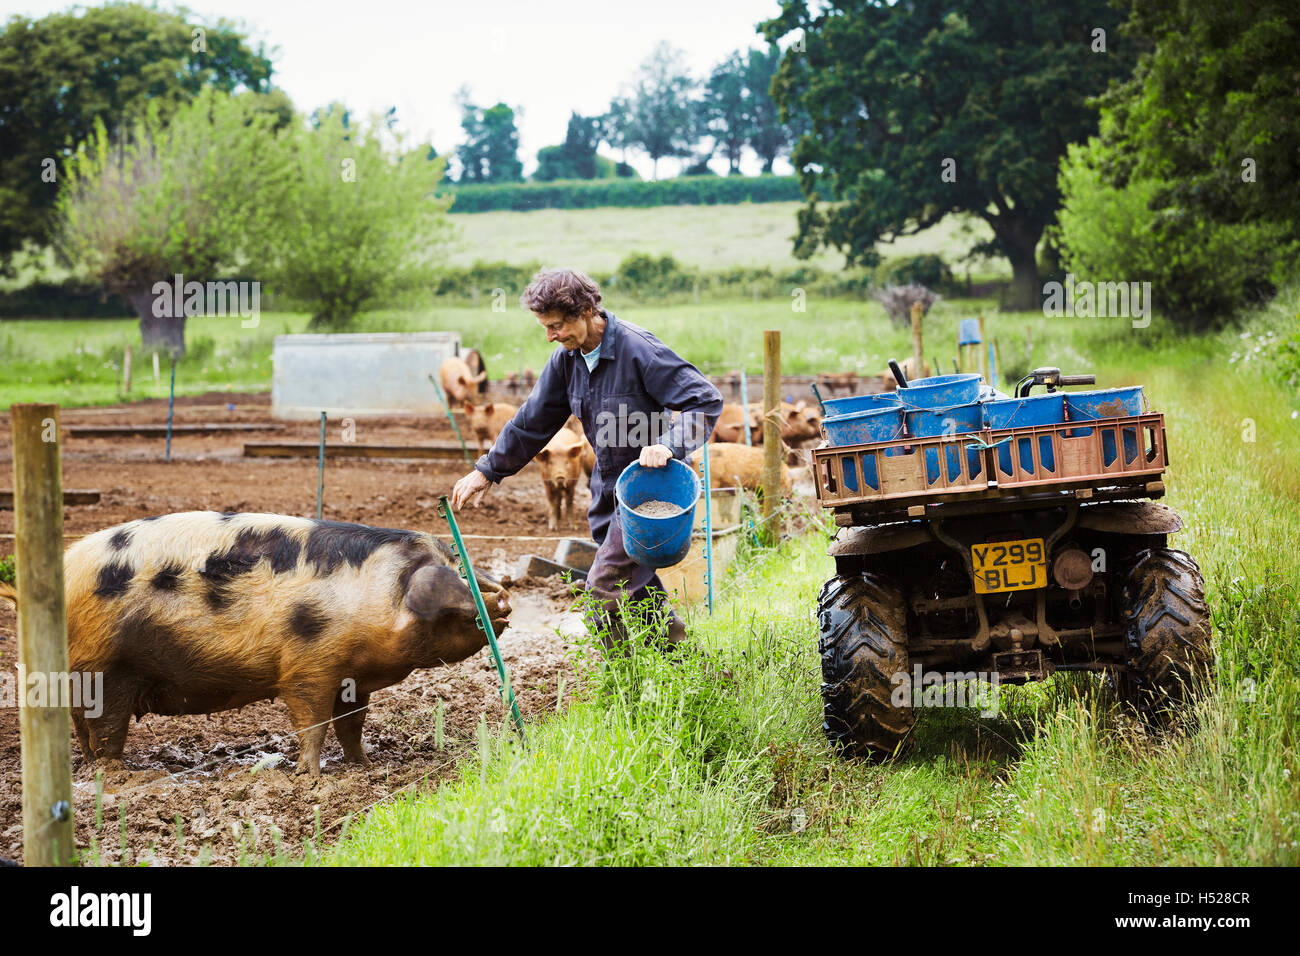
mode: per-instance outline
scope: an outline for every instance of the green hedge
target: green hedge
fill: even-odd
[[[829,297],[865,299],[878,282],[872,271],[859,269],[829,271],[806,265],[782,270],[736,266],[718,270],[704,270],[684,265],[671,256],[634,253],[626,257],[612,273],[594,274],[608,300],[670,303],[702,298],[717,299],[755,296],[759,298],[790,297],[796,289]],[[435,295],[454,302],[472,301],[476,289],[481,300],[492,296],[498,288],[503,292],[508,308],[514,308],[525,286],[540,264],[535,262],[517,265],[480,261],[469,267],[446,269],[434,291]],[[427,301],[425,289],[412,290],[411,303]]]
[[[11,291],[0,292],[0,319],[29,318],[118,318],[135,316],[134,310],[118,296],[106,293],[100,286],[74,279],[57,283],[39,282]]]
[[[802,197],[796,177],[764,175],[756,177],[732,176],[692,176],[653,181],[640,181],[623,179],[453,186],[446,189],[455,199],[450,211],[454,213],[471,213],[498,210],[522,211],[546,208],[565,209],[607,207],[644,207],[674,205],[702,205],[799,201]]]

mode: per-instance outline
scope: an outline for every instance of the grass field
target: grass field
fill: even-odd
[[[622,305],[615,293],[607,301],[613,312],[652,331],[707,373],[723,373],[744,365],[754,374],[762,370],[762,330],[782,329],[782,367],[789,375],[847,370],[870,374],[884,371],[888,358],[911,354],[910,333],[890,325],[878,303],[808,296],[805,311],[795,312],[790,299],[725,301],[666,306]],[[112,403],[119,400],[119,375],[125,347],[134,342],[132,397],[166,396],[167,368],[163,362],[159,386],[154,384],[150,357],[138,353],[139,331],[134,319],[48,321],[22,320],[0,323],[0,390],[8,401],[60,401],[68,405]],[[944,300],[935,305],[926,322],[926,360],[949,368],[955,355],[958,320],[984,313],[990,336],[996,338],[1006,373],[1021,372],[1032,364],[1052,364],[1071,369],[1082,369],[1088,360],[1079,343],[1109,340],[1144,347],[1165,339],[1169,330],[1158,318],[1147,330],[1131,330],[1124,319],[1082,320],[1043,317],[1040,313],[996,314],[993,302],[985,300]],[[193,318],[187,325],[187,355],[177,368],[177,393],[194,394],[215,390],[266,390],[270,388],[272,343],[276,335],[306,331],[308,315],[265,312],[256,329],[242,329],[238,318]],[[540,370],[551,350],[532,316],[515,306],[498,313],[484,305],[369,312],[360,317],[356,331],[459,330],[464,346],[481,349],[493,378],[522,366]]]
[[[451,257],[451,264],[466,266],[479,259],[517,263],[536,261],[548,266],[574,266],[595,275],[611,272],[625,256],[635,252],[672,255],[683,264],[708,270],[732,266],[786,268],[809,264],[831,271],[843,268],[843,255],[826,249],[804,262],[791,255],[791,238],[796,229],[796,212],[803,204],[791,202],[718,206],[672,206],[630,209],[613,208],[476,213],[451,217],[461,236],[461,244]],[[897,257],[936,252],[962,276],[956,262],[971,246],[992,236],[983,220],[951,217],[930,230],[878,247],[882,256]],[[974,262],[972,274],[1010,276],[1009,265],[1001,260]]]
[[[719,612],[691,623],[702,652],[667,661],[648,651],[616,664],[579,689],[556,689],[573,702],[564,712],[533,728],[524,752],[485,726],[478,757],[435,793],[382,806],[352,827],[344,844],[322,858],[332,864],[422,863],[673,864],[764,863],[1291,865],[1300,863],[1300,581],[1300,476],[1297,472],[1296,396],[1227,361],[1240,332],[1195,339],[1098,336],[1078,327],[1071,343],[1105,382],[1139,381],[1170,420],[1173,457],[1167,500],[1188,522],[1172,543],[1197,556],[1206,575],[1218,657],[1216,680],[1178,733],[1151,734],[1112,706],[1095,681],[1067,676],[1003,693],[1001,715],[990,720],[959,710],[925,711],[906,757],[886,766],[864,766],[831,757],[821,737],[815,624],[811,615],[820,583],[831,573],[824,534],[812,534],[754,558],[729,584]],[[1267,327],[1292,321],[1299,303],[1291,293],[1256,321]],[[1244,419],[1254,420],[1254,440],[1245,440]]]

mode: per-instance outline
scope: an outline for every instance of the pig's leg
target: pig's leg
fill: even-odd
[[[297,773],[305,773],[319,777],[321,768],[320,755],[325,736],[332,718],[333,711],[332,700],[327,696],[290,693],[284,696],[284,701],[289,711],[291,722],[299,739],[300,753],[296,769]]]
[[[71,713],[71,717],[84,760],[89,763],[94,761],[94,753],[92,749],[87,721],[83,713],[73,709]]]
[[[363,767],[369,766],[370,762],[362,745],[362,730],[369,698],[369,694],[357,694],[355,700],[344,702],[342,691],[334,702],[334,717],[333,724],[336,735],[343,749],[345,762],[358,763]]]
[[[560,518],[561,500],[559,489],[553,484],[548,483],[545,485],[548,502],[548,530],[552,531],[557,530]]]
[[[573,515],[574,511],[573,506],[574,497],[576,489],[576,480],[565,483],[565,520],[566,526],[572,526],[574,519]]]
[[[104,676],[103,712],[100,716],[89,721],[87,731],[93,759],[103,761],[106,769],[121,769],[124,745],[138,692],[138,688],[134,681],[110,670]]]

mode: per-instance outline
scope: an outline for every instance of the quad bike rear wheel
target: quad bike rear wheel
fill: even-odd
[[[1183,551],[1155,547],[1139,553],[1123,584],[1120,601],[1126,629],[1128,674],[1120,684],[1125,697],[1146,715],[1156,717],[1189,700],[1198,686],[1213,670],[1213,653],[1203,577],[1193,559]]]
[[[900,589],[888,578],[872,574],[842,574],[827,581],[819,595],[818,616],[820,630],[819,651],[822,659],[824,728],[829,740],[850,756],[881,760],[891,757],[910,731],[916,718],[909,698],[907,707],[894,704],[895,691],[900,685],[894,675],[909,674],[906,626],[906,606]]]

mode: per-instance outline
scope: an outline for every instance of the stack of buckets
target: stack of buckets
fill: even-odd
[[[917,379],[898,391],[826,400],[822,426],[829,444],[839,446],[972,433],[985,429],[997,430],[1139,415],[1142,411],[1142,386],[1071,393],[1055,392],[1014,399],[982,386],[981,375],[969,373]],[[972,441],[943,447],[948,475],[959,475],[961,449],[964,444],[970,474],[977,477],[982,470],[982,445]],[[1038,468],[1049,478],[1056,470],[1050,437],[1041,435]],[[926,448],[926,480],[932,485],[940,476],[940,448]],[[1031,437],[1015,440],[1022,469],[1035,472]],[[999,470],[1008,475],[1012,474],[1011,439],[995,444]],[[873,490],[880,490],[874,456],[863,459],[865,483]],[[1137,457],[1137,429],[1125,429],[1123,441],[1127,463]],[[1103,455],[1107,465],[1115,459],[1113,435],[1103,434]],[[844,481],[849,491],[857,491],[857,477],[849,463],[845,461]],[[886,450],[885,456],[903,455],[909,452],[902,446]],[[1090,434],[1092,429],[1076,429],[1074,435]]]

